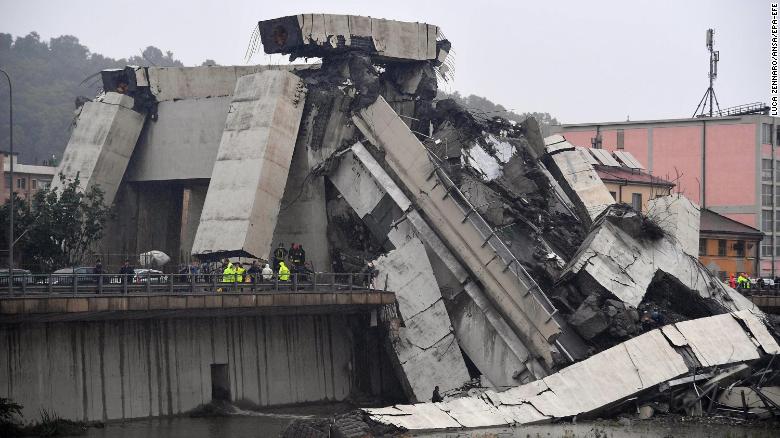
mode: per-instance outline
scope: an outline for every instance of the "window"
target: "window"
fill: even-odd
[[[762,181],[772,181],[772,160],[770,159],[762,159],[762,166],[761,173]]]
[[[616,192],[611,191],[610,193],[613,198],[616,202],[618,201],[617,197]]]
[[[722,240],[718,240],[718,256],[726,256],[727,241],[720,239]]]
[[[744,257],[745,255],[745,242],[743,241],[736,241],[734,244],[734,249],[737,257]]]
[[[38,180],[34,179],[32,179],[31,182],[31,188],[33,189],[37,189],[38,187]]]
[[[707,239],[700,239],[699,244],[699,254],[700,256],[704,256],[708,254],[706,254],[707,246]]]
[[[761,244],[761,256],[764,257],[771,257],[772,253],[772,246],[771,241],[768,241],[772,239],[771,238],[770,236],[765,236]]]
[[[771,138],[772,140],[772,125],[764,123],[763,125],[762,123],[762,128],[761,132],[762,132],[761,138],[762,140],[762,144],[770,144],[772,143]]]
[[[762,197],[761,195],[762,202],[762,206],[772,207],[772,186],[767,184],[763,184],[762,187]]]
[[[618,129],[617,132],[617,149],[624,149],[624,130],[622,129]]]
[[[17,181],[17,188],[20,189],[25,189],[26,187],[26,179],[24,178],[18,178]]]
[[[775,182],[780,182],[780,172],[776,172],[775,175]],[[780,169],[780,161],[775,161],[775,169]],[[777,131],[780,132],[780,130]]]
[[[632,206],[635,210],[640,211],[642,210],[642,195],[638,193],[633,193],[632,196]]]
[[[771,233],[773,230],[772,225],[773,227],[773,212],[771,211],[762,211],[762,230],[766,233]]]
[[[39,186],[39,188],[44,189],[45,189],[49,188],[51,184],[51,180],[38,180]]]

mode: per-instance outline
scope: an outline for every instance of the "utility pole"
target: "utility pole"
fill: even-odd
[[[10,209],[9,220],[8,258],[9,272],[9,293],[13,288],[13,276],[14,262],[13,257],[14,235],[14,162],[13,137],[13,107],[12,86],[10,78],[6,71],[0,69],[8,82],[9,94],[9,154],[10,186],[9,190],[10,194],[9,205]]]

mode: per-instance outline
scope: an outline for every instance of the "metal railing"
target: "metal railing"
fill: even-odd
[[[469,222],[474,228],[483,240],[482,247],[489,246],[495,255],[486,265],[494,261],[500,261],[503,265],[502,272],[510,271],[516,279],[517,283],[525,290],[523,297],[531,296],[534,301],[547,315],[546,323],[552,322],[564,333],[565,322],[555,306],[506,245],[500,238],[497,230],[491,227],[488,223],[479,213],[477,209],[466,197],[442,167],[442,161],[432,152],[428,151],[428,155],[434,168],[428,179],[437,178],[436,184],[441,184],[445,190],[444,198],[450,197],[460,210],[463,215],[461,223]],[[571,362],[575,359],[561,341],[563,336],[556,339],[555,343]]]
[[[239,282],[239,276],[219,273],[205,274],[167,274],[146,272],[142,274],[15,274],[11,283],[8,277],[0,277],[0,298],[22,296],[44,296],[48,295],[73,296],[104,294],[111,295],[134,295],[248,293],[260,293],[317,291],[328,292],[375,290],[372,283],[372,276],[367,273],[291,273],[286,276],[273,275],[267,276],[259,275],[255,276],[244,274]]]

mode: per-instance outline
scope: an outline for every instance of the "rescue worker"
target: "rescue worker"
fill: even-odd
[[[223,272],[222,283],[234,283],[236,276],[235,278],[236,271],[234,266],[231,262],[226,259],[222,262],[224,267]]]
[[[278,246],[274,251],[273,256],[274,270],[278,271],[280,263],[286,259],[287,255],[287,251],[284,247],[284,244],[280,242]]]
[[[748,288],[747,287],[745,283],[749,283],[749,282],[742,273],[740,273],[736,280],[736,284],[738,289]]]
[[[257,260],[254,260],[250,267],[247,271],[247,275],[245,281],[253,283],[259,283],[261,270]]]
[[[270,267],[269,264],[266,263],[262,270],[262,279],[267,282],[271,281],[273,277],[273,271]]]
[[[243,283],[244,281],[244,276],[246,272],[246,270],[243,266],[241,262],[237,262],[235,270],[236,280],[237,283]]]
[[[443,399],[439,391],[439,386],[435,386],[432,396],[431,402],[436,403],[443,402]]]
[[[289,256],[290,261],[294,268],[303,267],[305,264],[305,252],[300,244],[293,244],[292,248],[290,249]]]
[[[731,273],[728,281],[729,285],[732,289],[736,289],[737,284],[736,279],[736,278],[733,273]]]
[[[289,281],[290,271],[289,269],[284,262],[285,261],[280,261],[279,266],[278,275],[278,279],[281,281]]]

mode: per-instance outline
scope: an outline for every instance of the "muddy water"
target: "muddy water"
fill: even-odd
[[[419,434],[414,436],[430,438],[551,438],[555,437],[574,438],[701,438],[707,437],[750,438],[767,438],[780,436],[780,430],[769,425],[748,427],[724,425],[692,424],[645,422],[632,422],[629,426],[613,423],[593,423],[546,425],[511,428],[483,429],[478,431]],[[85,436],[89,438],[152,438],[156,437],[179,438],[248,438],[277,437],[292,419],[304,417],[296,415],[273,414],[240,415],[222,418],[198,418],[180,417],[145,419],[116,423],[110,423],[101,429],[90,429]]]

